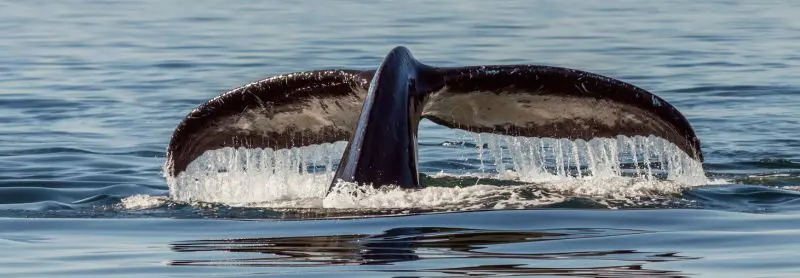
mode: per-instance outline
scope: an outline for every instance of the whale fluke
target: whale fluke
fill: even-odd
[[[475,132],[495,133],[515,136],[584,139],[624,136],[658,136],[674,144],[691,157],[702,162],[700,143],[687,119],[673,106],[663,99],[643,89],[615,79],[574,69],[533,65],[503,65],[439,68],[428,66],[416,60],[405,47],[397,47],[391,51],[375,71],[337,70],[302,72],[280,75],[247,85],[223,94],[196,108],[177,126],[167,149],[166,174],[175,177],[185,170],[190,163],[206,151],[227,147],[262,148],[280,149],[348,140],[348,144],[333,179],[377,186],[392,184],[408,188],[419,187],[417,160],[417,129],[420,118],[425,118],[444,126]]]
[[[227,147],[240,148],[267,148],[280,149],[349,140],[352,135],[352,129],[356,124],[372,73],[349,70],[325,70],[284,74],[249,84],[224,93],[191,111],[175,130],[168,145],[165,166],[166,174],[173,177],[184,171],[189,164],[206,151]]]
[[[621,81],[584,71],[557,67],[530,65],[509,65],[505,66],[483,66],[441,69],[445,82],[445,89],[431,94],[423,110],[423,117],[443,126],[475,132],[494,133],[515,136],[574,139],[613,138],[619,135],[628,136],[652,136],[660,137],[676,145],[691,157],[699,161],[703,160],[700,143],[688,121],[676,108],[663,99],[645,90]]]

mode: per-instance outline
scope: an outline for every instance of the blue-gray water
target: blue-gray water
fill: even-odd
[[[4,277],[250,277],[271,275],[352,276],[544,276],[623,277],[629,276],[794,277],[800,273],[797,256],[800,246],[800,122],[799,118],[800,4],[794,1],[528,1],[330,1],[0,1],[0,218],[0,273]],[[120,201],[133,195],[168,196],[168,188],[161,174],[165,147],[174,128],[193,107],[228,89],[278,73],[336,67],[371,69],[394,45],[407,45],[418,59],[434,65],[543,64],[577,68],[618,78],[650,90],[676,105],[692,123],[703,144],[706,174],[718,184],[695,187],[667,197],[668,203],[637,202],[611,206],[578,196],[532,209],[410,214],[392,216],[312,209],[292,211],[165,202],[142,209],[127,207]],[[466,160],[441,149],[450,133],[427,124],[421,132],[421,165],[429,173],[462,171]]]

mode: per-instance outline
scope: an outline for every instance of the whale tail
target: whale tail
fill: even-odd
[[[369,80],[361,71],[341,70],[326,70],[285,74],[272,77],[231,90],[212,99],[191,111],[176,128],[172,135],[166,154],[165,171],[168,176],[175,177],[185,170],[190,163],[207,151],[228,147],[239,148],[264,148],[281,149],[348,140],[358,119],[358,112],[366,95]]]
[[[665,100],[639,87],[607,77],[579,70],[556,67],[532,65],[507,65],[503,66],[481,66],[441,69],[446,85],[441,91],[431,94],[423,110],[423,117],[440,125],[469,131],[501,134],[515,136],[578,139],[589,140],[593,138],[614,138],[618,136],[655,136],[665,139],[678,147],[695,160],[703,161],[700,142],[687,119],[672,105]]]
[[[392,50],[377,69],[372,71],[336,70],[303,72],[280,75],[246,85],[223,94],[194,109],[177,127],[167,149],[166,174],[175,177],[185,170],[190,163],[206,151],[227,147],[280,149],[349,140],[334,179],[378,186],[392,184],[407,187],[420,187],[417,169],[417,127],[420,119],[425,118],[444,126],[471,131],[517,136],[580,139],[623,136],[652,136],[660,137],[674,144],[691,157],[699,161],[703,160],[700,143],[688,121],[676,108],[663,99],[645,90],[624,82],[592,73],[566,68],[532,65],[507,65],[437,68],[425,65],[416,60],[406,48],[399,47]]]

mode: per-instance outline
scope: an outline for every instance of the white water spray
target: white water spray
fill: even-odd
[[[197,201],[244,205],[252,203],[310,199],[318,199],[326,193],[335,171],[335,166],[345,149],[346,142],[335,143],[276,150],[268,149],[241,149],[225,148],[207,152],[191,163],[184,172],[175,178],[167,178],[171,198],[182,201]]]
[[[558,180],[604,178],[623,176],[651,180],[664,179],[687,185],[699,185],[707,183],[702,164],[692,159],[671,143],[658,137],[619,137],[615,139],[599,138],[590,141],[543,138],[514,137],[490,134],[477,134],[475,140],[489,145],[489,159],[483,159],[486,155],[479,156],[483,163],[493,164],[497,173],[502,173],[507,169],[513,169],[521,181],[536,182]]]
[[[333,193],[326,195],[337,164],[346,146],[345,142],[279,150],[265,149],[238,149],[226,148],[207,152],[191,163],[185,171],[175,178],[167,178],[171,197],[177,201],[221,203],[234,206],[246,206],[296,208],[418,208],[445,209],[486,208],[509,208],[537,206],[562,201],[569,196],[582,196],[599,199],[629,200],[654,195],[666,195],[678,193],[685,187],[708,183],[701,164],[690,158],[671,143],[656,137],[628,137],[592,139],[592,141],[517,137],[489,134],[472,134],[475,145],[473,156],[480,160],[480,172],[467,175],[519,181],[530,184],[515,186],[480,185],[463,187],[446,187],[430,186],[420,190],[405,190],[394,187],[375,189],[347,183],[337,184]]]

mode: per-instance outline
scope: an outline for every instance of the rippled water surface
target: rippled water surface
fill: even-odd
[[[633,1],[338,1],[334,2],[226,1],[0,1],[0,163],[0,271],[3,277],[85,277],[198,276],[239,277],[296,275],[353,277],[526,276],[637,277],[796,277],[800,272],[795,254],[800,250],[800,127],[798,67],[800,63],[800,5],[794,1],[670,1],[665,3]],[[191,109],[226,90],[279,73],[328,68],[373,69],[393,46],[406,45],[420,61],[439,66],[494,64],[541,64],[576,68],[617,78],[647,89],[672,103],[688,118],[702,142],[705,174],[689,171],[696,168],[667,169],[670,153],[647,148],[649,160],[621,161],[609,175],[574,178],[576,157],[549,149],[552,175],[525,166],[528,141],[458,132],[423,121],[420,132],[420,165],[428,188],[416,191],[389,189],[324,196],[329,176],[291,174],[268,180],[257,173],[225,172],[171,193],[162,173],[165,149],[173,129]],[[604,144],[630,147],[625,138],[612,142],[546,142],[579,152]],[[311,152],[336,157],[339,146],[317,147]],[[651,138],[637,138],[638,146],[661,146]]]

